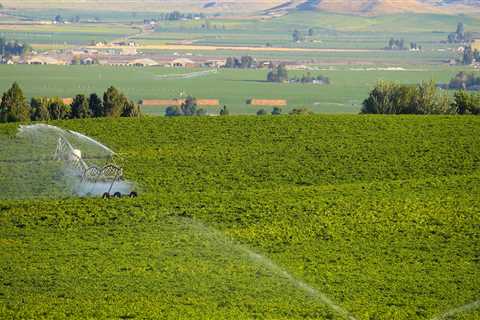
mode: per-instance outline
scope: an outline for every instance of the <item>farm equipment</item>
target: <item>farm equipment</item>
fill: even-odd
[[[109,157],[103,166],[91,165],[87,164],[82,155],[81,150],[75,149],[65,136],[59,135],[57,142],[56,152],[55,150],[54,160],[63,161],[68,169],[79,178],[80,182],[85,188],[90,189],[87,195],[98,193],[98,189],[95,193],[93,188],[98,188],[98,186],[105,188],[102,197],[107,198],[113,197],[120,198],[125,195],[118,191],[112,192],[114,189],[114,185],[123,181],[123,169],[119,166],[113,163],[113,156]],[[128,196],[133,198],[138,196],[137,192],[132,191],[127,194]]]

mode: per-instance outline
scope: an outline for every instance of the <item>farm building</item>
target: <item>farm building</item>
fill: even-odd
[[[141,101],[141,105],[144,106],[156,106],[160,107],[177,106],[181,106],[183,102],[184,104],[185,99],[155,99],[147,100],[147,99]],[[201,107],[216,107],[220,106],[220,101],[217,99],[197,99],[196,101],[198,106]]]
[[[224,59],[222,60],[209,60],[204,62],[203,65],[204,67],[215,68],[220,68],[225,67],[226,63],[226,60]]]
[[[172,67],[182,67],[184,68],[193,67],[195,66],[195,62],[189,59],[185,58],[180,58],[172,61],[171,61],[169,65]]]
[[[28,64],[35,65],[66,65],[66,62],[62,60],[51,57],[45,56],[36,56],[26,60],[27,65]]]
[[[286,107],[287,105],[287,101],[282,99],[253,99],[253,98],[246,101],[247,105],[255,106],[268,107]]]
[[[137,59],[132,61],[128,63],[128,65],[133,66],[142,67],[153,66],[157,66],[158,64],[157,62],[151,59],[144,58],[146,59]]]
[[[82,59],[81,58],[80,63],[83,65],[90,65],[95,64],[95,60],[93,58],[89,57],[86,58]]]

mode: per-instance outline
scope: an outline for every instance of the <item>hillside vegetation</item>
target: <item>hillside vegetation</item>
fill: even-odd
[[[50,198],[48,193],[39,194],[40,198],[14,200],[11,191],[0,190],[0,301],[0,317],[6,319],[83,317],[132,319],[164,317],[169,318],[382,319],[430,319],[456,309],[455,319],[478,319],[480,310],[474,308],[480,286],[479,260],[480,152],[480,119],[474,117],[368,116],[280,116],[273,117],[165,118],[73,120],[53,124],[84,133],[106,144],[118,152],[128,178],[138,184],[141,198],[104,201],[100,199]],[[10,169],[12,164],[3,160],[16,157],[14,148],[0,154],[0,178]],[[0,125],[0,140],[14,143],[15,125]]]

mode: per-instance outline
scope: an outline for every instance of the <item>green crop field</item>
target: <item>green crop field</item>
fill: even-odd
[[[154,67],[147,68],[96,66],[50,66],[2,65],[0,69],[0,91],[5,91],[14,80],[18,82],[28,97],[37,96],[48,96],[71,97],[76,94],[103,93],[108,86],[115,85],[134,100],[149,99],[169,99],[178,97],[181,92],[200,98],[209,98],[218,99],[235,113],[255,113],[257,109],[246,105],[247,98],[274,99],[286,99],[288,103],[287,111],[299,107],[306,106],[316,112],[339,113],[358,113],[362,102],[376,82],[383,79],[412,84],[432,80],[439,82],[447,82],[459,71],[469,69],[456,67],[423,65],[404,67],[405,71],[389,70],[389,65],[384,65],[382,71],[382,66],[355,66],[319,67],[326,70],[310,71],[314,75],[324,75],[330,77],[331,85],[323,86],[311,84],[283,84],[269,83],[265,81],[268,70],[242,70],[222,69],[217,71],[205,69],[177,69]],[[144,113],[163,114],[163,108],[150,107],[144,109]],[[306,74],[307,71],[290,71],[290,76]],[[219,111],[214,108],[209,111],[214,114]],[[197,75],[199,71],[211,72]]]
[[[14,136],[18,125],[0,125],[0,319],[77,318],[264,319],[479,319],[480,249],[480,118],[465,116],[342,116],[302,116],[163,118],[72,120],[52,124],[87,134],[117,151],[127,178],[137,184],[140,198],[108,200],[66,197],[57,198],[29,181],[34,176],[15,172],[17,166],[26,164],[20,149],[23,142]],[[7,181],[4,177],[16,175],[23,179]],[[49,178],[36,171],[42,181]]]

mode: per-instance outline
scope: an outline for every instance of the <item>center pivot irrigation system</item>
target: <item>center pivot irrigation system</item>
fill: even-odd
[[[111,157],[103,167],[99,167],[94,165],[88,165],[82,157],[81,150],[74,148],[71,144],[64,136],[60,135],[58,139],[54,160],[65,162],[68,168],[77,174],[80,180],[80,182],[86,186],[91,185],[92,190],[97,183],[104,183],[107,188],[101,197],[108,198],[112,197],[119,198],[123,196],[121,192],[111,193],[114,188],[114,184],[123,181],[123,169],[117,165],[113,163]],[[127,195],[133,198],[138,196],[137,192],[132,191]]]

